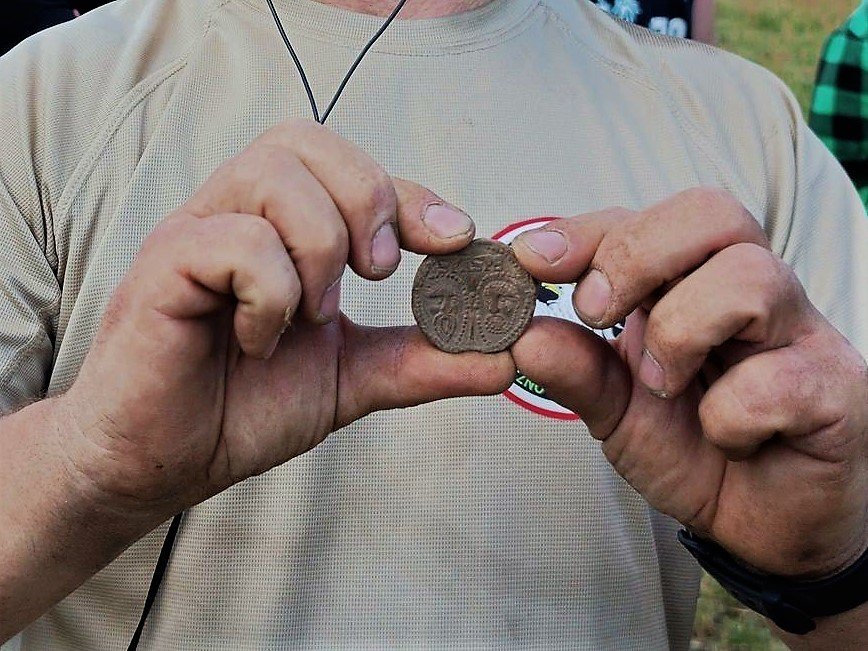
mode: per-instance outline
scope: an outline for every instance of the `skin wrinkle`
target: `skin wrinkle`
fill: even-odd
[[[482,7],[493,0],[410,0],[400,13],[397,19],[424,18],[436,18],[465,12]],[[383,17],[388,16],[394,9],[398,0],[317,0],[325,4],[340,7],[351,11]]]

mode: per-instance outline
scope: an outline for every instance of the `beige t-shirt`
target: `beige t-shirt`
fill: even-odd
[[[188,512],[141,649],[458,648],[685,649],[691,628],[699,573],[674,540],[675,525],[654,513],[610,468],[580,422],[566,419],[530,381],[519,377],[509,396],[455,400],[367,417],[299,459],[229,490]],[[793,97],[768,73],[729,54],[619,24],[587,2],[572,0],[496,0],[480,10],[443,19],[396,22],[361,66],[328,124],[363,148],[393,174],[423,183],[471,213],[484,237],[539,216],[576,214],[619,204],[637,209],[698,183],[720,185],[733,191],[764,225],[776,251],[794,266],[816,304],[864,351],[868,348],[868,296],[861,284],[868,276],[868,220],[845,174],[804,125]],[[183,202],[216,166],[270,126],[288,117],[309,115],[306,97],[263,0],[122,0],[27,41],[0,61],[0,403],[4,410],[71,386],[106,303],[146,235],[162,217]],[[135,627],[166,526],[150,534],[23,633],[23,650],[122,650]],[[381,20],[302,0],[281,0],[276,3],[322,104]],[[376,326],[411,322],[409,288],[417,260],[410,255],[400,271],[383,283],[347,281],[343,308],[355,320]],[[556,310],[566,288],[552,287],[540,310]]]

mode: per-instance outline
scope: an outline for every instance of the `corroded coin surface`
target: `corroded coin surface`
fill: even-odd
[[[519,264],[511,249],[505,244],[489,240],[477,239],[461,251],[451,254],[427,257],[422,263],[415,277],[412,296],[412,310],[420,329],[437,348],[450,353],[473,351],[492,353],[504,350],[514,343],[530,323],[536,305],[536,286],[530,275]]]

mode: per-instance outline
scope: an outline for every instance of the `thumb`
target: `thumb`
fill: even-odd
[[[702,437],[698,421],[696,391],[689,391],[678,398],[666,400],[655,397],[641,384],[633,385],[630,368],[636,373],[641,360],[645,318],[639,311],[628,317],[627,325],[615,348],[593,333],[574,323],[549,319],[537,321],[511,349],[518,369],[546,388],[556,401],[580,414],[594,437],[603,442],[602,450],[617,472],[655,508],[701,530],[709,529],[723,470],[723,456]]]
[[[595,438],[604,440],[618,425],[629,404],[631,392],[630,373],[616,351],[607,341],[580,325],[565,320],[545,317],[536,317],[531,326],[513,346],[511,352],[517,368],[535,382],[545,387],[547,395],[563,406],[579,414]]]
[[[343,323],[346,345],[340,370],[335,428],[340,428],[374,411],[414,406],[450,397],[493,395],[505,391],[515,378],[515,367],[508,352],[489,354],[471,352],[459,354],[444,353],[432,346],[417,327],[375,328],[358,326],[345,319]]]

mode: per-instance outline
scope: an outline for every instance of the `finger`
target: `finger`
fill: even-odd
[[[459,209],[447,203],[427,188],[406,180],[393,178],[398,200],[398,212],[397,219],[401,245],[407,250],[424,255],[450,253],[461,249],[468,245],[475,235],[475,224],[469,216]]]
[[[503,392],[514,381],[515,369],[509,353],[489,354],[474,353],[448,354],[434,348],[416,327],[392,328],[370,328],[358,326],[344,319],[342,323],[345,333],[347,353],[342,357],[343,365],[340,371],[339,401],[336,429],[375,411],[413,406],[449,397],[491,395]]]
[[[301,292],[300,280],[277,232],[267,221],[246,215],[215,215],[206,221],[182,215],[166,219],[148,239],[141,252],[137,273],[142,273],[142,267],[153,267],[149,298],[158,311],[173,319],[189,319],[201,317],[214,310],[228,298],[235,299],[234,331],[244,353],[258,357],[269,357],[299,303]]]
[[[814,313],[801,286],[790,268],[771,252],[754,244],[736,244],[721,251],[671,289],[651,310],[646,327],[643,358],[639,371],[639,378],[649,390],[662,397],[676,397],[685,389],[705,362],[711,350],[731,340],[748,343],[753,353],[783,346],[806,334],[815,322]]]
[[[639,365],[645,316],[637,312],[628,318],[625,331],[621,334],[614,347],[580,326],[561,320],[539,319],[511,349],[517,368],[546,388],[547,394],[561,404],[579,413],[593,436],[602,442],[602,450],[617,472],[653,505],[691,524],[704,523],[716,494],[717,482],[723,470],[722,454],[701,437],[695,401],[659,401],[642,388],[634,389],[630,375]]]
[[[616,352],[605,340],[579,325],[560,319],[537,317],[510,350],[517,368],[546,389],[547,394],[564,407],[580,414],[595,438],[604,439],[614,430],[627,408],[632,385],[628,369]]]
[[[512,247],[521,264],[538,280],[555,283],[568,283],[576,281],[587,269],[606,234],[618,224],[624,222],[633,217],[636,213],[622,208],[612,208],[568,219],[559,219],[548,222],[545,226],[522,233],[513,240]]]
[[[304,315],[309,319],[323,324],[334,319],[339,311],[340,283],[349,255],[350,237],[343,217],[329,194],[318,180],[296,156],[272,153],[268,162],[268,172],[259,179],[257,191],[262,193],[262,213],[278,233],[298,272],[302,286],[302,306]]]
[[[519,258],[537,279],[558,282],[581,278],[573,298],[578,315],[586,322],[596,327],[608,327],[624,318],[659,288],[696,268],[713,254],[735,243],[744,242],[767,246],[762,228],[737,200],[723,190],[700,188],[683,192],[642,212],[612,211],[597,214],[588,219],[581,217],[553,222],[539,231],[532,231],[517,238],[517,243],[524,249]],[[563,236],[562,255],[541,255],[534,252],[540,239],[545,237],[549,253],[556,254],[560,251],[556,245],[558,233]]]
[[[359,148],[319,124],[307,122],[293,122],[285,129],[276,131],[277,140],[285,147],[293,146],[300,159],[312,172],[331,196],[346,222],[351,241],[350,265],[360,275],[369,279],[382,278],[392,273],[400,261],[400,247],[419,253],[441,253],[460,249],[472,240],[474,225],[467,215],[446,203],[430,190],[409,181],[392,179],[383,168]]]
[[[314,122],[294,120],[277,126],[262,135],[236,157],[220,167],[185,206],[185,210],[201,216],[228,211],[258,214],[274,222],[292,220],[299,202],[287,195],[285,189],[292,181],[300,163],[315,177],[342,217],[349,239],[349,263],[358,274],[369,279],[386,278],[400,262],[399,231],[404,216],[413,212],[409,207],[402,209],[394,182],[382,168],[356,146]],[[418,208],[411,216],[417,221],[421,219],[420,208],[438,204],[448,209],[447,205],[429,191],[420,189],[412,193]],[[427,248],[414,229],[408,227],[408,247],[414,250]],[[429,222],[440,226],[439,233],[431,228],[428,236],[439,243],[448,225],[435,217]],[[472,233],[472,226],[467,226],[468,217],[458,214],[465,221],[460,233]],[[452,232],[444,239],[449,240],[461,234]],[[305,243],[293,242],[296,247]]]
[[[851,352],[838,334],[830,330],[814,334],[793,345],[751,356],[732,368],[710,387],[700,404],[699,413],[705,437],[731,459],[738,460],[752,456],[762,444],[778,436],[790,441],[791,445],[816,458],[829,461],[839,461],[854,456],[836,437],[805,437],[853,417],[853,388],[865,382],[864,362]]]

